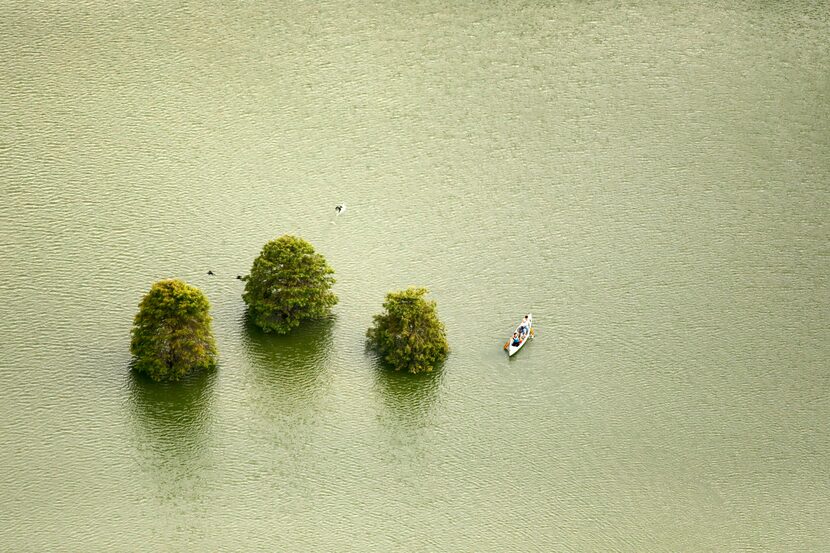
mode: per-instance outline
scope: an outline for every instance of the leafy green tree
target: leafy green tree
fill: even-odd
[[[207,369],[215,366],[217,351],[211,327],[210,304],[201,290],[178,279],[169,279],[156,282],[142,300],[132,328],[131,352],[134,357],[134,369],[146,374],[156,381],[175,381],[198,369]]]
[[[266,243],[260,254],[254,261],[250,274],[243,279],[246,283],[243,297],[254,323],[265,331],[284,334],[297,327],[303,320],[324,318],[338,301],[337,296],[330,290],[335,281],[334,272],[321,254],[316,253],[311,244],[300,238],[288,234]]]
[[[443,323],[438,319],[435,301],[423,299],[428,289],[421,287],[410,287],[405,290],[386,294],[383,313],[374,316],[374,326],[367,330],[368,345],[379,354],[384,362],[396,370],[406,370],[413,373],[430,371],[447,357],[449,348]]]

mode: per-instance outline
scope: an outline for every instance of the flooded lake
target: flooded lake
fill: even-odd
[[[215,4],[192,2],[100,3],[0,2],[0,549],[11,551],[647,551],[824,551],[830,549],[830,380],[830,228],[830,5],[826,1],[765,3],[679,2],[352,2]],[[154,384],[129,373],[129,332],[139,302],[155,280],[176,276],[200,288],[210,299],[220,357],[217,370],[174,385]],[[335,269],[339,301],[331,320],[308,324],[286,337],[265,336],[246,324],[241,282],[264,243],[288,232],[308,239]],[[364,348],[365,334],[389,290],[426,285],[446,326],[452,354],[438,372],[418,377],[382,371]],[[511,359],[501,350],[506,338],[529,311],[538,336]]]

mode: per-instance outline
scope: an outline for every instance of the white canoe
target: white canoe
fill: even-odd
[[[532,323],[532,314],[528,314],[528,330],[526,334],[524,334],[521,340],[517,346],[513,346],[513,338],[511,334],[508,344],[507,350],[510,357],[520,350],[531,337]],[[514,332],[518,332],[522,324],[520,323]]]

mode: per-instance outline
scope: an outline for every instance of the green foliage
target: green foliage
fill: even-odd
[[[381,357],[384,362],[396,370],[406,370],[413,373],[431,370],[446,358],[449,349],[444,326],[438,318],[435,301],[427,301],[423,297],[429,290],[420,287],[411,287],[403,291],[388,293],[383,305],[385,312],[374,316],[374,326],[368,329],[367,336],[369,344]]]
[[[283,335],[298,326],[302,320],[324,318],[338,301],[337,296],[330,290],[335,281],[333,271],[322,255],[318,254],[308,242],[295,236],[285,235],[264,245],[259,256],[255,259],[250,274],[244,278],[246,283],[243,297],[254,323],[267,332],[273,331]]]
[[[134,369],[146,374],[156,381],[175,381],[198,369],[207,369],[215,366],[217,351],[211,327],[210,304],[201,290],[177,279],[157,281],[142,300],[132,328],[131,352],[134,357]]]

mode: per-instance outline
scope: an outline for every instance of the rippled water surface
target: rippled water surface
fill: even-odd
[[[826,2],[569,2],[424,2],[217,3],[0,2],[0,549],[11,551],[830,551],[829,230],[830,184],[830,5]],[[129,373],[129,331],[138,303],[155,279],[182,277],[209,295],[221,358],[217,371],[174,385],[155,385]],[[334,319],[307,325],[288,337],[267,337],[246,325],[239,281],[265,242],[289,231],[309,239],[337,271]],[[442,371],[418,378],[380,371],[364,350],[364,335],[386,292],[412,283],[430,287],[453,350]],[[510,361],[500,347],[523,313],[532,311],[540,335]],[[348,211],[335,219],[333,207],[343,201]]]

